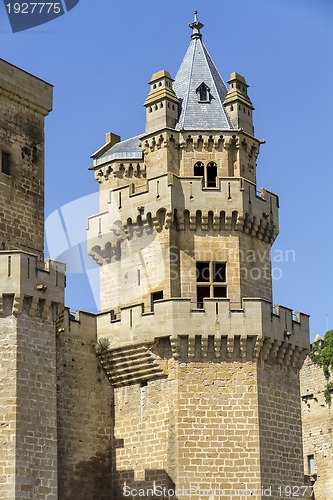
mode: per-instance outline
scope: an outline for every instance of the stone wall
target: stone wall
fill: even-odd
[[[314,364],[307,358],[302,369],[300,378],[301,384],[302,412],[303,435],[304,473],[308,484],[314,486],[315,492],[315,498],[318,500],[328,500],[333,498],[333,409],[325,401],[323,393],[327,382],[324,376],[322,368]],[[310,474],[308,459],[312,454],[314,457],[314,474]]]
[[[135,234],[122,242],[121,258],[114,257],[111,263],[105,263],[100,269],[100,279],[103,284],[101,288],[100,306],[102,311],[114,307],[118,313],[120,308],[138,302],[143,302],[147,313],[151,310],[151,294],[158,291],[163,291],[164,298],[171,296],[170,283],[170,259],[168,254],[170,242],[170,235],[166,232],[159,233],[146,225],[140,235]]]
[[[266,362],[265,364],[259,364],[258,371],[258,392],[259,414],[260,446],[260,455],[262,482],[265,488],[272,486],[272,498],[276,499],[288,497],[286,488],[294,488],[294,492],[303,486],[304,477],[302,471],[303,458],[302,453],[302,439],[301,416],[299,384],[299,371],[291,368],[286,368],[285,366]],[[301,488],[298,494],[302,494]]]
[[[258,398],[256,380],[256,365],[251,362],[240,363],[236,361],[231,363],[199,363],[177,364],[177,388],[175,414],[176,412],[177,446],[176,455],[178,464],[177,487],[191,492],[179,498],[197,500],[210,497],[202,492],[217,489],[220,493],[217,497],[238,499],[245,497],[238,490],[253,491],[251,498],[258,499],[261,486],[258,416]]]
[[[17,349],[16,320],[14,317],[0,318],[0,329],[1,333],[0,338],[1,345],[0,368],[0,401],[1,421],[0,446],[1,450],[0,457],[0,498],[4,500],[15,498],[15,475],[16,457],[15,453],[16,441],[16,376],[17,370],[16,353]]]
[[[0,195],[0,243],[5,250],[19,249],[24,250],[43,256],[44,244],[44,116],[52,109],[52,86],[0,59],[0,162],[4,153],[9,155],[10,171],[8,175],[0,170],[0,178],[2,187]]]
[[[259,500],[266,495],[276,500],[285,496],[284,487],[301,489],[303,481],[301,422],[298,371],[271,362],[238,360],[236,344],[231,361],[177,361],[163,353],[167,359],[166,372],[168,376],[115,389],[115,433],[114,450],[115,464],[114,485],[115,499],[121,499],[124,491],[131,497],[130,492],[137,491],[141,488],[146,491],[159,487],[177,491],[178,500],[197,500],[211,496],[241,500],[248,497]],[[198,352],[196,347],[191,355],[195,358]],[[129,362],[128,371],[133,368]]]
[[[57,433],[56,410],[56,357],[55,332],[52,320],[46,321],[23,314],[17,318],[17,407],[16,430],[16,499],[36,499],[57,498]]]
[[[174,484],[171,475],[176,465],[175,430],[174,414],[175,406],[175,381],[171,382],[163,379],[141,384],[136,384],[115,389],[115,430],[113,446],[114,454],[114,465],[113,492],[115,500],[121,500],[126,489],[152,488],[155,486],[171,488]]]
[[[109,500],[111,493],[112,458],[111,453],[113,402],[113,396],[112,389],[100,365],[93,346],[96,335],[95,316],[82,313],[76,320],[67,321],[65,331],[59,332],[57,336],[57,393],[58,415],[58,466],[59,500],[85,500],[89,499],[104,500]]]
[[[57,441],[56,408],[55,336],[53,322],[49,319],[32,318],[24,311],[19,317],[9,316],[0,319],[1,344],[1,409],[3,426],[1,430],[2,451],[1,458],[1,478],[3,482],[0,490],[1,498],[8,500],[17,499],[57,499]]]

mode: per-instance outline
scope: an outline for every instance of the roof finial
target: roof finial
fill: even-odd
[[[192,35],[191,36],[192,39],[197,39],[197,38],[201,39],[202,37],[202,35],[199,30],[205,26],[200,22],[198,20],[197,16],[197,12],[195,9],[194,14],[194,19],[193,23],[189,24],[189,26],[193,31]]]

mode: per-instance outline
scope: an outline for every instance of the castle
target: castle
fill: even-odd
[[[100,266],[101,311],[97,314],[78,312],[74,317],[64,306],[65,267],[62,263],[44,259],[43,233],[44,221],[44,118],[52,109],[52,86],[4,61],[0,60],[1,118],[1,218],[0,229],[1,317],[0,401],[2,414],[0,467],[1,473],[0,499],[106,499],[135,498],[142,491],[154,498],[177,498],[181,500],[207,498],[284,498],[284,486],[299,488],[304,484],[299,373],[309,349],[308,316],[281,306],[273,308],[270,249],[278,233],[278,197],[265,189],[256,190],[256,163],[261,141],[255,138],[251,102],[245,77],[232,72],[227,88],[202,41],[201,25],[196,16],[191,26],[191,42],[174,81],[166,69],[153,74],[146,102],[146,132],[122,142],[116,134],[108,133],[105,144],[94,154],[92,170],[100,188],[100,212],[88,219],[88,252]]]

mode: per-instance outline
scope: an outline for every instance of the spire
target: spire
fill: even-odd
[[[225,99],[227,95],[228,90],[210,56],[202,40],[202,36],[200,30],[204,25],[197,20],[197,12],[195,11],[194,22],[189,25],[193,31],[190,44],[176,76],[173,87],[179,101],[179,114],[178,121],[176,125],[176,130],[229,130],[234,128],[232,123],[223,105]]]
[[[200,29],[204,27],[204,26],[205,25],[198,21],[197,15],[197,11],[194,11],[194,19],[193,23],[189,24],[189,26],[193,31],[192,35],[191,36],[192,39],[197,39],[197,38],[201,39],[202,38],[202,34],[200,33]]]

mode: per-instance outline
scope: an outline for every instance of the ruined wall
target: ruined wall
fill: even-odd
[[[113,400],[112,388],[99,364],[93,345],[96,335],[95,316],[81,313],[76,321],[67,321],[65,331],[59,332],[57,336],[57,386],[58,426],[58,469],[59,499],[64,500],[109,500],[112,491],[111,482],[111,451]]]
[[[333,412],[332,407],[327,404],[324,399],[324,392],[327,381],[324,376],[322,368],[313,364],[309,358],[307,358],[300,373],[302,406],[303,443],[304,463],[304,473],[307,480],[307,484],[314,486],[316,499],[325,500],[330,500],[333,496]],[[310,474],[308,459],[312,454],[314,457],[314,473]]]

